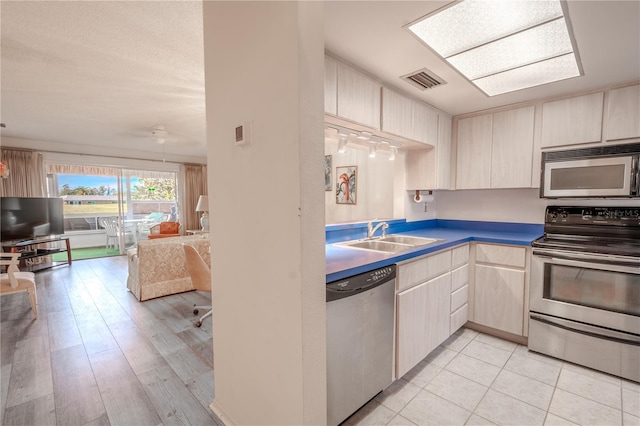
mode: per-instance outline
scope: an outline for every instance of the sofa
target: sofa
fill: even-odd
[[[192,235],[139,241],[137,247],[128,250],[128,269],[127,288],[139,301],[143,301],[163,296],[192,290],[194,289],[186,263],[182,243],[193,246],[210,267],[210,247],[209,234]]]

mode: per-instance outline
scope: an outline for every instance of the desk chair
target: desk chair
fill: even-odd
[[[30,272],[22,272],[18,269],[20,253],[0,253],[0,266],[7,266],[7,272],[0,274],[0,296],[24,292],[28,292],[34,319],[37,319],[37,298],[34,273]]]
[[[193,286],[197,291],[211,292],[211,270],[194,247],[183,243],[182,245],[184,250],[187,265],[191,278]],[[212,314],[212,306],[208,305],[202,306],[194,305],[193,314],[197,315],[201,309],[209,309],[205,314],[201,316],[195,324],[199,328],[202,324],[203,320]]]

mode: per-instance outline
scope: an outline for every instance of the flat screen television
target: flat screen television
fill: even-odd
[[[0,238],[2,242],[31,240],[64,233],[63,200],[59,198],[15,197],[0,197]]]

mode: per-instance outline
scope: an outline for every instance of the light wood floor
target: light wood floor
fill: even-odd
[[[212,325],[210,317],[200,329],[194,326],[193,304],[209,304],[207,295],[191,292],[140,302],[126,290],[127,264],[126,255],[108,258],[76,261],[71,265],[36,273],[39,317],[33,321],[27,294],[10,295],[0,298],[1,352],[1,419],[3,425],[157,425],[161,424],[224,425],[208,408],[214,394]]]

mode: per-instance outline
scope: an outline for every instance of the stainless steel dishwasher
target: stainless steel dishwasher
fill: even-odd
[[[330,283],[326,284],[327,316],[327,421],[330,426],[338,425],[368,401],[391,384],[393,367],[393,344],[394,310],[396,266],[392,265]]]

